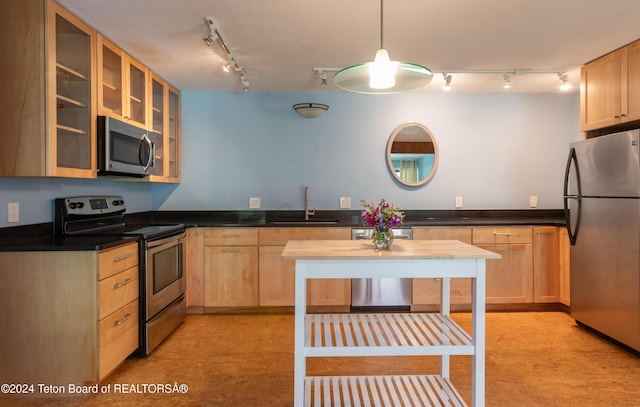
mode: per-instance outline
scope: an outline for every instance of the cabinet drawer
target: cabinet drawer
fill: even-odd
[[[103,279],[130,268],[138,264],[138,242],[132,243],[116,247],[112,249],[101,251],[99,255],[99,280]]]
[[[477,227],[473,229],[473,244],[501,243],[505,243],[509,244],[514,243],[532,243],[532,227]]]
[[[99,325],[100,335],[99,378],[101,380],[110,372],[128,357],[132,352],[138,348],[138,300],[134,300],[112,314],[100,321]]]
[[[254,228],[209,228],[205,230],[205,245],[208,246],[218,245],[222,246],[229,245],[258,245],[258,230]]]
[[[285,246],[288,240],[351,240],[351,228],[331,227],[326,228],[320,227],[302,227],[300,228],[292,227],[290,228],[268,228],[260,229],[260,245],[277,246]]]
[[[99,282],[99,291],[100,299],[99,318],[102,319],[132,301],[138,298],[139,270],[137,266],[129,269],[104,279]]]
[[[412,227],[413,240],[458,240],[470,244],[472,240],[472,227]]]

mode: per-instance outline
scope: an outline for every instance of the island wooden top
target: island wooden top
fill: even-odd
[[[455,240],[397,240],[393,242],[390,250],[375,251],[371,240],[289,240],[284,248],[281,258],[286,259],[314,260],[383,258],[396,259],[410,258],[415,259],[500,259],[502,255]]]

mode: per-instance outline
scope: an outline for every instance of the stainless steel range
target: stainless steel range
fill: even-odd
[[[54,199],[54,236],[103,235],[119,235],[126,236],[135,235],[140,237],[139,248],[139,288],[139,313],[140,317],[139,348],[132,356],[144,357],[148,355],[172,332],[181,324],[186,314],[185,292],[186,288],[185,259],[185,227],[181,224],[126,224],[125,219],[126,204],[122,196],[83,196]]]

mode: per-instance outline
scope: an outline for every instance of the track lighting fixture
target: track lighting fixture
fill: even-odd
[[[213,42],[218,41],[225,52],[227,57],[227,63],[224,64],[222,68],[225,72],[231,72],[231,70],[240,73],[240,77],[243,88],[241,89],[245,92],[249,92],[249,82],[246,77],[246,73],[243,67],[238,64],[233,57],[229,49],[223,40],[212,18],[208,16],[204,18],[209,30],[209,35],[202,39],[209,48]]]
[[[443,88],[446,92],[447,91],[451,90],[451,83],[452,77],[451,75],[447,73],[443,73],[443,78],[445,81],[445,85],[444,83]]]
[[[512,86],[511,79],[511,75],[507,73],[504,73],[503,77],[504,81],[503,86],[504,89],[510,89]]]
[[[503,75],[503,87],[509,90],[512,86],[512,75],[543,74],[552,74],[557,75],[562,82],[560,89],[564,91],[571,89],[572,86],[569,81],[566,71],[556,70],[536,70],[514,69],[448,69],[444,70],[432,70],[433,73],[442,73],[444,82],[443,89],[447,91],[452,89],[451,83],[452,79],[452,74],[480,74]],[[311,68],[321,80],[321,85],[326,85],[326,72],[340,72],[345,69],[324,67],[322,68]],[[370,93],[368,92],[360,92],[363,93]]]

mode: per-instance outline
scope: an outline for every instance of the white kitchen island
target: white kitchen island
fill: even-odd
[[[295,303],[294,406],[387,405],[467,405],[449,381],[449,355],[472,355],[472,406],[484,406],[484,384],[486,259],[499,259],[500,255],[462,242],[449,240],[395,241],[391,250],[377,252],[370,241],[352,240],[290,240],[282,252],[282,258],[295,260]],[[441,313],[306,314],[306,280],[314,278],[442,278]],[[306,372],[306,357],[379,356],[414,356],[418,355],[441,355],[441,374],[382,376],[337,376],[307,377]],[[450,318],[450,278],[473,278],[472,329],[473,336],[469,335]]]

